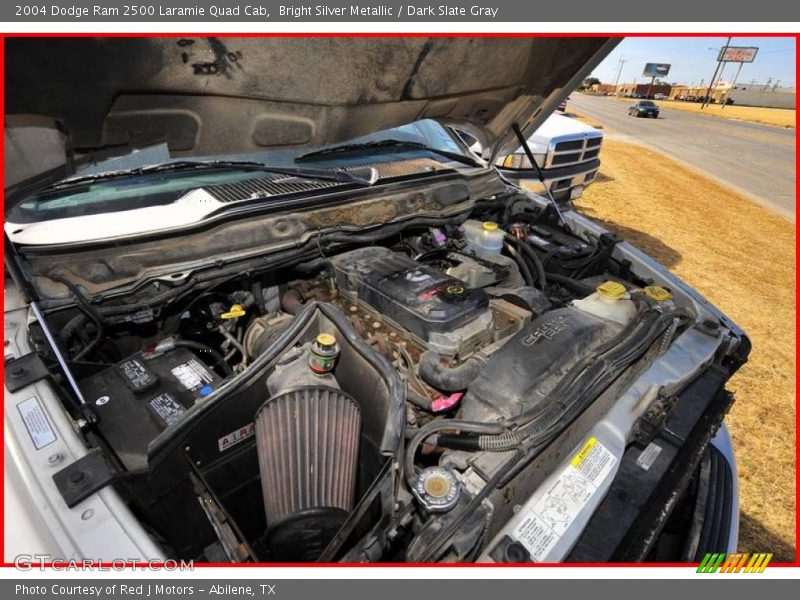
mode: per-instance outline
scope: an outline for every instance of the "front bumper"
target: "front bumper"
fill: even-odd
[[[531,169],[507,169],[499,168],[500,172],[508,179],[516,182],[527,190],[542,195],[546,194],[545,185],[549,189],[555,200],[559,202],[566,202],[573,199],[574,190],[587,187],[595,180],[601,164],[600,158],[571,166],[542,169],[542,173],[545,179],[544,185],[539,181],[536,172]]]

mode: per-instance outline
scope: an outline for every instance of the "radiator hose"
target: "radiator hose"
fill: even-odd
[[[439,355],[431,350],[427,350],[420,355],[418,370],[420,377],[427,383],[438,390],[448,392],[456,392],[465,390],[473,380],[477,377],[487,360],[482,354],[475,354],[458,366],[448,367],[442,365]]]

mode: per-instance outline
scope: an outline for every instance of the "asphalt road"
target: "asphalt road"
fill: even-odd
[[[795,130],[775,127],[694,114],[676,110],[662,109],[659,119],[636,118],[627,115],[627,108],[635,101],[625,102],[609,97],[591,96],[575,93],[571,97],[567,108],[601,123],[606,137],[645,145],[661,152],[768,207],[795,220]]]

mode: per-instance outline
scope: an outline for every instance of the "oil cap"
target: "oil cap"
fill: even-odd
[[[465,286],[460,283],[452,282],[444,286],[439,293],[439,297],[443,300],[449,302],[460,302],[466,300],[468,295]]]
[[[428,512],[447,512],[456,506],[460,493],[460,484],[451,471],[441,467],[430,467],[421,471],[416,480],[413,491],[416,498]]]
[[[488,221],[482,223],[482,226],[485,231],[493,231],[497,230],[499,226],[496,222]]]
[[[616,281],[608,280],[597,286],[596,291],[603,298],[609,300],[621,300],[625,295],[627,290],[624,285]]]

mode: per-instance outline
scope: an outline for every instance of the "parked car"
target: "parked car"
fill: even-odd
[[[666,95],[662,93],[657,93],[653,95],[653,99],[656,100],[665,100],[668,98],[667,95]]]
[[[630,106],[628,110],[629,115],[637,117],[649,117],[658,118],[660,110],[658,106],[653,101],[647,100],[642,100]]]
[[[12,38],[5,41],[5,433],[6,519],[37,533],[5,540],[10,556],[33,550],[71,559],[181,559],[220,562],[505,562],[697,560],[704,553],[734,550],[738,520],[736,467],[723,419],[734,399],[725,384],[749,356],[749,338],[729,317],[653,259],[585,215],[516,186],[499,172],[493,161],[527,144],[558,104],[620,41],[592,36],[575,38],[57,38]],[[452,128],[468,129],[482,145],[486,161],[472,154]],[[547,153],[553,159],[586,152],[586,137]]]
[[[599,156],[603,139],[602,132],[574,118],[553,114],[544,123],[528,140],[528,144],[545,180],[543,186],[538,178],[538,173],[533,167],[524,150],[520,147],[513,153],[499,158],[495,163],[504,175],[516,181],[524,182],[527,188],[545,196],[547,188],[556,200],[563,203],[579,198],[587,186],[593,182],[600,168]]]

